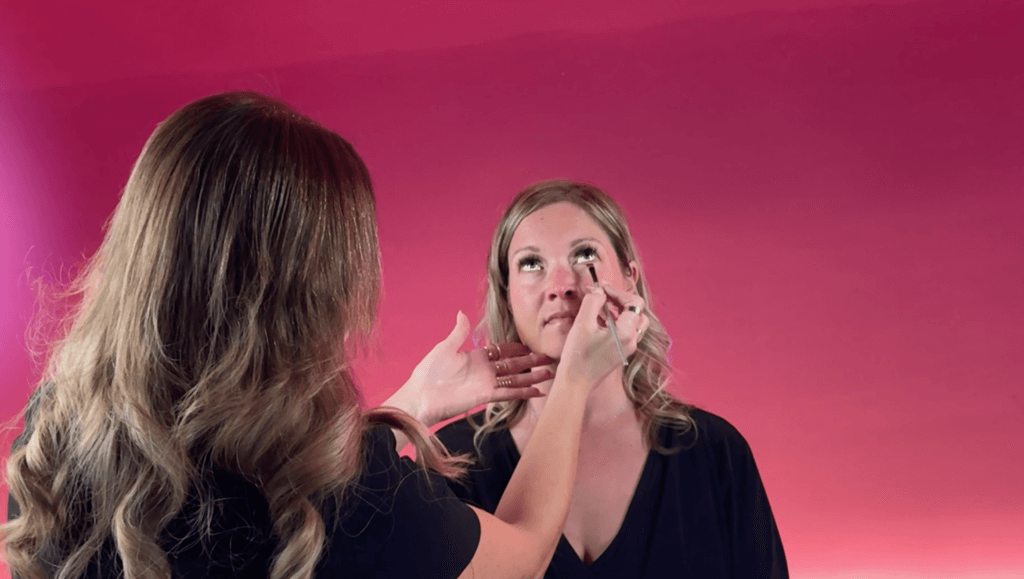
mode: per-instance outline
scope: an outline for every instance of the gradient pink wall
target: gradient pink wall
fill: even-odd
[[[255,89],[282,97],[351,140],[370,166],[377,188],[385,286],[377,346],[360,369],[368,403],[377,404],[402,382],[422,354],[449,332],[459,308],[479,318],[484,260],[491,229],[512,194],[533,181],[558,176],[594,182],[617,198],[631,221],[656,298],[653,304],[674,338],[675,393],[731,420],[752,442],[795,577],[1018,577],[1024,575],[1024,400],[1024,61],[1024,7],[1018,2],[933,1],[882,6],[851,2],[589,3],[587,13],[574,2],[434,6],[412,1],[369,8],[352,18],[323,2],[304,2],[292,11],[246,10],[234,0],[203,9],[160,3],[108,3],[85,12],[73,2],[0,7],[0,297],[1,421],[18,414],[36,377],[23,337],[33,309],[32,278],[57,279],[94,250],[134,159],[154,125],[188,100],[224,89]]]

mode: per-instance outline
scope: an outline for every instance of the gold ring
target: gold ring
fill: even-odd
[[[505,362],[500,360],[495,362],[494,363],[495,370],[498,375],[505,374],[507,371],[507,366]]]
[[[497,386],[503,388],[507,388],[511,386],[512,381],[510,377],[502,377],[497,379]]]

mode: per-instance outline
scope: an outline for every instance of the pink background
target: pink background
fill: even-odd
[[[484,259],[492,228],[512,194],[531,182],[556,176],[594,182],[620,200],[639,242],[658,311],[674,339],[675,393],[732,421],[753,445],[795,577],[1019,577],[1024,575],[1024,400],[1024,57],[1024,5],[1017,1],[701,0],[696,2],[544,1],[497,3],[388,1],[351,12],[325,0],[257,7],[251,2],[0,2],[0,369],[0,421],[19,413],[37,374],[24,340],[34,301],[31,279],[58,280],[96,248],[134,159],[157,122],[188,101],[222,89],[254,89],[281,97],[350,139],[369,165],[377,186],[385,287],[377,344],[360,368],[368,404],[381,403],[403,380],[422,354],[449,332],[459,308],[479,319]]]

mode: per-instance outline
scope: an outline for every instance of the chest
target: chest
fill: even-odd
[[[589,564],[605,551],[621,529],[641,477],[647,456],[647,450],[641,448],[620,450],[613,455],[605,454],[591,456],[581,453],[579,468],[571,505],[563,532],[564,536],[584,563]]]
[[[590,564],[604,552],[619,533],[641,479],[648,456],[648,452],[639,428],[630,428],[614,432],[585,434],[582,438],[576,480],[571,503],[563,534],[579,558],[586,564]]]

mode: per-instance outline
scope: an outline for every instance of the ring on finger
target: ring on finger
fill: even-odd
[[[635,314],[639,314],[641,312],[641,308],[638,306],[634,305],[630,305],[626,307],[627,310]]]
[[[507,370],[507,365],[503,360],[499,360],[494,363],[495,370],[497,374],[505,374]]]
[[[496,382],[498,387],[505,388],[511,387],[512,381],[511,377],[502,377],[498,378]]]
[[[493,344],[489,344],[483,348],[486,354],[488,361],[493,362],[500,358],[500,348]]]

